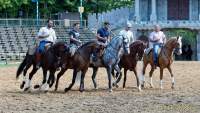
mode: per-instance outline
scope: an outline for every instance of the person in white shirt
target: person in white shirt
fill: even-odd
[[[133,42],[135,41],[135,39],[133,35],[133,34],[132,30],[131,32],[132,24],[128,22],[126,25],[125,29],[120,31],[119,35],[123,36],[124,38],[128,39],[129,45]]]
[[[164,33],[161,31],[160,30],[160,26],[159,25],[155,25],[154,28],[154,30],[151,34],[150,32],[149,41],[149,47],[152,48],[153,48],[153,57],[154,63],[154,67],[155,69],[158,64],[158,49],[163,46],[166,41],[166,37]]]
[[[133,41],[134,43],[135,39],[133,35],[133,34],[132,30],[131,32],[132,24],[128,22],[125,27],[125,29],[121,30],[119,34],[119,36],[123,36],[124,38],[128,40],[129,46]],[[124,52],[122,48],[121,49],[118,57],[120,58],[123,54],[123,52]],[[120,60],[120,59],[119,58],[119,60]]]
[[[53,21],[49,19],[47,22],[47,26],[45,27],[40,28],[38,35],[36,38],[37,41],[39,41],[39,45],[36,51],[36,63],[37,63],[36,67],[39,68],[40,64],[41,56],[41,54],[46,50],[44,49],[50,45],[54,44],[55,43],[57,39],[54,29],[52,28],[53,24]]]

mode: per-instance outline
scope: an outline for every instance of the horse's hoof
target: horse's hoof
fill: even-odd
[[[34,89],[36,89],[40,88],[40,85],[36,85],[35,84]]]
[[[109,92],[113,92],[113,90],[111,89],[109,89]]]
[[[98,87],[95,87],[95,90],[98,90]]]
[[[116,84],[116,88],[119,88],[119,85]]]
[[[120,87],[116,84],[118,83],[113,83],[112,86],[117,88]]]
[[[25,84],[25,82],[24,82],[20,85],[20,89],[23,89]]]
[[[116,83],[112,83],[112,86],[115,87],[116,85]]]
[[[30,87],[28,87],[24,89],[24,92],[28,92],[26,91],[30,90]]]
[[[49,91],[47,90],[42,91],[45,93],[46,93]]]
[[[175,89],[175,86],[170,87],[173,89]]]
[[[154,88],[154,86],[152,85],[150,85],[150,88]]]
[[[144,89],[144,84],[142,84],[141,87],[142,88]]]
[[[55,88],[54,91],[57,91],[57,88]]]
[[[123,86],[123,90],[126,90],[125,86],[124,88]]]
[[[82,93],[83,91],[84,93],[84,89],[83,89],[78,90]]]
[[[69,91],[70,89],[69,88],[65,88],[64,91],[65,93]]]

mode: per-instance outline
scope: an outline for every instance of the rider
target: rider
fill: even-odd
[[[80,24],[79,23],[75,23],[73,26],[73,29],[69,32],[70,40],[70,50],[71,56],[73,56],[77,49],[81,44],[82,43],[79,39],[80,35],[79,31],[80,27]]]
[[[130,22],[127,22],[125,29],[120,31],[119,35],[124,37],[124,38],[128,39],[129,45],[133,42],[135,41],[135,39],[133,35],[133,32],[131,31],[132,25]]]
[[[98,41],[99,42],[104,46],[108,45],[107,44],[111,39],[109,30],[110,26],[110,23],[108,22],[104,22],[104,27],[101,28],[97,30],[97,36],[96,37]],[[92,56],[93,56],[93,61],[96,62],[98,58],[97,59],[97,54],[99,51],[99,49],[96,49]]]
[[[149,39],[149,47],[152,48],[153,48],[153,55],[154,67],[156,70],[156,66],[158,65],[158,49],[163,46],[166,41],[166,37],[164,33],[161,31],[160,30],[160,26],[159,25],[155,25],[154,27],[154,31],[150,34]]]
[[[52,27],[53,25],[53,21],[50,19],[48,19],[47,22],[47,26],[45,27],[40,28],[37,38],[36,36],[37,41],[39,41],[39,45],[36,51],[36,64],[37,62],[36,68],[39,68],[41,63],[41,61],[40,63],[42,53],[46,50],[44,49],[53,44],[54,44],[57,38],[54,30]]]

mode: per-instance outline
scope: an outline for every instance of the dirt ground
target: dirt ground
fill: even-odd
[[[21,81],[22,75],[19,80],[16,80],[15,77],[17,66],[3,67],[0,68],[0,113],[67,113],[90,113],[88,112],[96,113],[94,112],[103,113],[200,113],[200,62],[175,62],[172,66],[173,71],[175,76],[176,86],[174,90],[171,89],[171,81],[169,72],[166,69],[164,72],[164,89],[162,90],[159,89],[159,70],[157,69],[154,73],[153,80],[155,88],[149,88],[149,84],[146,84],[146,88],[142,92],[138,92],[136,88],[136,81],[133,72],[128,71],[126,89],[122,89],[122,81],[120,81],[119,88],[114,88],[112,93],[108,93],[108,85],[107,76],[106,72],[104,68],[100,69],[97,76],[98,90],[94,90],[92,82],[91,77],[92,70],[90,68],[87,74],[85,80],[85,92],[81,93],[78,91],[79,87],[79,80],[75,81],[77,82],[70,92],[64,93],[64,89],[71,81],[72,70],[67,71],[63,77],[60,80],[59,88],[57,92],[54,92],[54,87],[47,93],[43,93],[37,90],[33,89],[29,92],[23,92],[19,87]],[[41,76],[42,78],[41,70],[33,77],[32,85],[37,84],[41,82]],[[141,70],[141,62],[139,62],[138,67],[138,72],[142,71]],[[148,74],[146,74],[146,79],[148,82]],[[149,70],[148,66],[147,73]]]

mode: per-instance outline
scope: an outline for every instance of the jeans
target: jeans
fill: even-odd
[[[155,65],[158,65],[158,50],[161,46],[162,48],[162,44],[158,43],[154,44],[153,45],[153,60]]]
[[[37,53],[41,53],[40,54],[44,52],[45,50],[45,46],[47,43],[51,43],[52,45],[52,42],[48,41],[42,41],[39,43],[39,47],[37,49]]]

